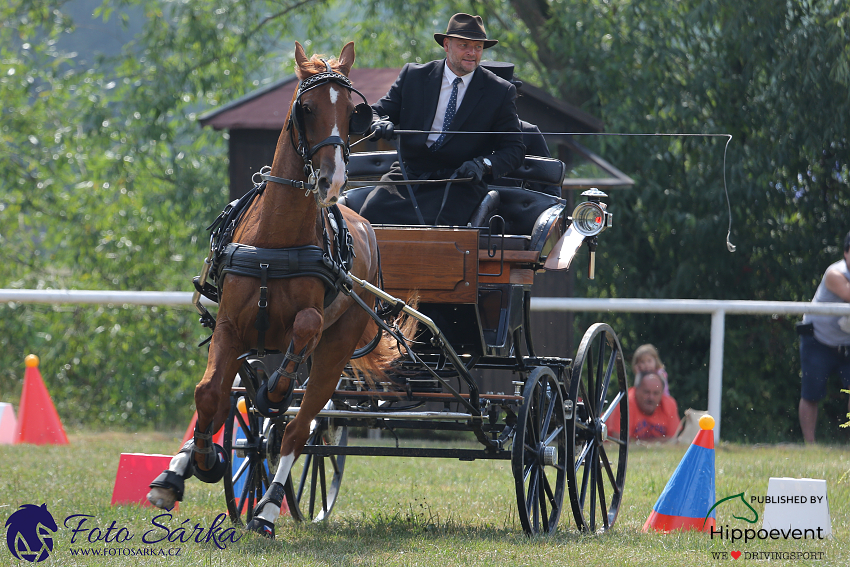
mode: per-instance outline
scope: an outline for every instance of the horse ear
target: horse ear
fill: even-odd
[[[354,42],[349,42],[343,47],[339,59],[338,57],[339,69],[344,75],[348,76],[355,60],[355,55]]]
[[[296,68],[303,68],[308,61],[308,59],[302,46],[297,40],[295,43],[295,54]]]

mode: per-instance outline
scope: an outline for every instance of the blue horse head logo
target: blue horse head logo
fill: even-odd
[[[6,520],[7,533],[7,544],[10,551],[17,559],[33,562],[40,562],[46,559],[53,550],[53,541],[52,534],[58,530],[57,524],[44,503],[40,506],[32,504],[24,504]]]

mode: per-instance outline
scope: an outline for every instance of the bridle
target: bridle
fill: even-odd
[[[349,122],[349,133],[362,134],[368,130],[372,120],[372,110],[363,94],[353,87],[352,82],[344,75],[333,71],[327,60],[321,59],[326,66],[326,71],[310,76],[299,83],[295,99],[292,106],[286,128],[290,133],[290,141],[304,162],[304,173],[308,178],[306,183],[266,175],[262,177],[268,181],[283,183],[306,189],[305,196],[311,192],[318,194],[318,171],[313,168],[312,158],[319,149],[326,146],[338,146],[342,148],[345,164],[349,161],[350,149],[348,140],[344,140],[339,136],[330,136],[310,147],[307,140],[303,106],[301,102],[302,96],[309,91],[329,83],[334,83],[360,96],[364,101],[355,107]]]

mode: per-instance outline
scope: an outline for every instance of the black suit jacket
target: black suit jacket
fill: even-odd
[[[481,156],[491,159],[493,177],[498,178],[518,168],[523,162],[525,151],[516,110],[516,87],[479,66],[475,71],[451,126],[451,131],[486,132],[516,132],[516,134],[495,135],[489,134],[449,134],[439,149],[433,153],[425,144],[429,134],[400,135],[400,145],[405,164],[416,174],[444,170],[454,170],[466,161]],[[385,96],[372,106],[379,116],[388,116],[397,129],[429,131],[436,113],[445,59],[422,64],[405,64],[396,81]]]

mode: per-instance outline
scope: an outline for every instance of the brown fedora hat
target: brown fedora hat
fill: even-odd
[[[452,16],[448,24],[447,29],[445,34],[435,33],[434,38],[439,45],[443,47],[443,42],[446,37],[452,37],[484,42],[484,48],[488,48],[496,45],[499,41],[487,38],[482,18],[478,15],[474,16],[464,13],[459,13]]]

